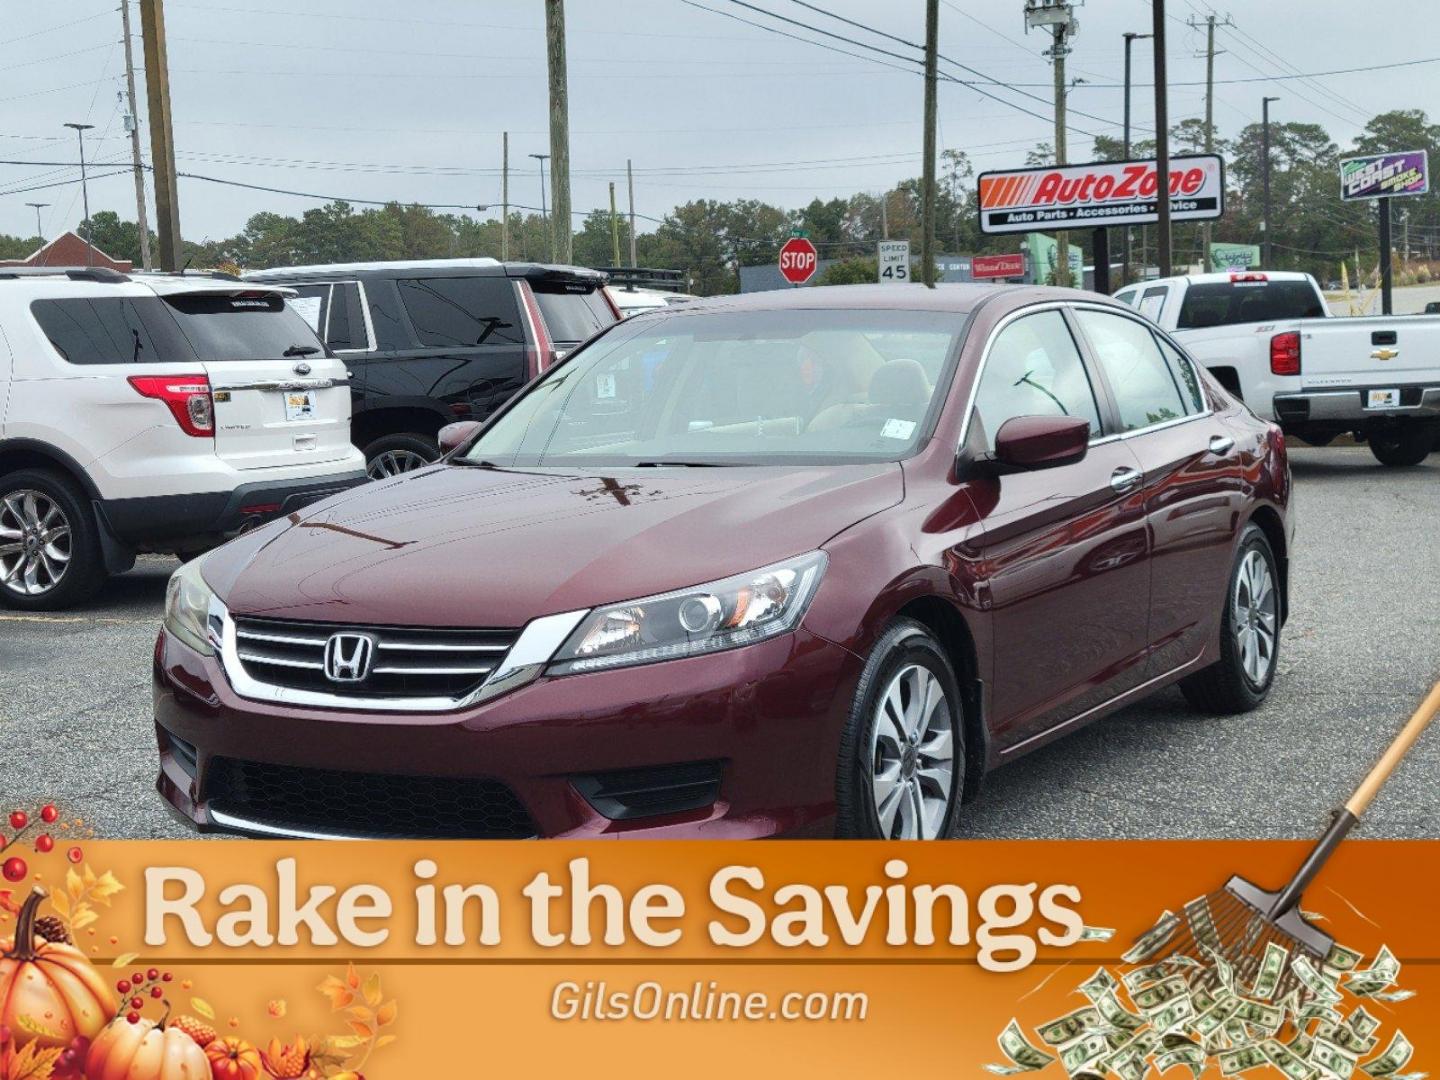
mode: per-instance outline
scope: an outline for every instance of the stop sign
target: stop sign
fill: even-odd
[[[809,280],[815,273],[818,263],[817,249],[807,237],[792,237],[781,247],[779,255],[779,268],[782,275],[791,285],[800,285]]]

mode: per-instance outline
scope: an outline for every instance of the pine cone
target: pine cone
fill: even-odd
[[[55,916],[44,916],[36,919],[34,925],[34,932],[50,943],[70,944],[72,940],[62,920]]]
[[[214,1028],[200,1020],[188,1015],[182,1015],[169,1021],[169,1026],[185,1032],[202,1048],[207,1046],[217,1038],[218,1034]]]

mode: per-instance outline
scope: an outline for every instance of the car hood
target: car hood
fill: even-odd
[[[628,469],[583,474],[546,470],[519,471],[443,466],[354,489],[234,541],[206,557],[203,575],[233,613],[357,624],[517,628],[532,618],[701,584],[814,550],[847,527],[901,501],[904,480],[898,463],[837,466]]]

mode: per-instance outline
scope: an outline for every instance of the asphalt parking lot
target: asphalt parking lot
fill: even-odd
[[[1293,564],[1293,614],[1285,632],[1274,693],[1264,709],[1238,718],[1203,717],[1172,690],[1028,756],[993,775],[980,802],[966,809],[959,835],[975,838],[1250,838],[1314,836],[1440,673],[1440,455],[1413,470],[1384,470],[1363,447],[1293,451],[1299,534]],[[28,806],[53,798],[105,837],[168,837],[189,835],[163,809],[153,789],[155,751],[149,710],[149,656],[173,560],[148,558],[107,586],[98,603],[83,611],[41,616],[0,612],[0,801]],[[1378,838],[1440,838],[1440,731],[1422,740],[1371,810],[1360,835]]]

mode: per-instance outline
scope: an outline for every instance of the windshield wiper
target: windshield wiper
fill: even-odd
[[[299,345],[291,345],[284,350],[282,356],[286,358],[301,357],[313,355],[321,351],[318,347]]]
[[[647,461],[635,463],[635,467],[644,468],[699,468],[726,467],[725,463],[700,461],[664,460],[662,461]]]
[[[458,456],[450,459],[449,464],[461,466],[497,470],[503,467],[489,460],[478,460],[470,459],[462,456]]]

